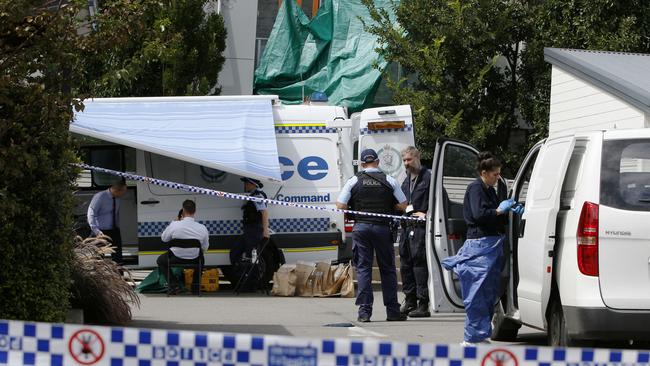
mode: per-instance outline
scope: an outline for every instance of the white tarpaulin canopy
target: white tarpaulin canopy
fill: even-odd
[[[281,181],[271,102],[276,96],[226,97],[178,97],[89,99],[84,101],[85,108],[83,112],[76,112],[70,127],[71,132],[135,148],[243,176],[270,181]]]

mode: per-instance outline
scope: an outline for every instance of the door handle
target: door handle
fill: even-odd
[[[142,201],[139,203],[144,204],[157,204],[161,202],[157,200],[145,200],[147,201]]]
[[[523,238],[525,230],[525,225],[526,221],[525,219],[521,219],[519,225],[519,238]]]

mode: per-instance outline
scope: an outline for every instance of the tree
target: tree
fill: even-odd
[[[72,99],[70,85],[76,78],[74,66],[77,62],[77,35],[74,17],[78,10],[72,5],[60,6],[55,2],[43,5],[43,1],[16,0],[0,2],[0,318],[46,321],[64,321],[68,306],[72,233],[72,191],[76,170],[68,164],[75,160],[68,131],[68,124],[72,115]]]
[[[544,0],[514,0],[403,0],[396,6],[397,22],[391,21],[384,10],[375,8],[371,0],[363,0],[371,11],[372,23],[368,24],[370,31],[378,35],[385,45],[380,51],[387,60],[398,63],[410,74],[409,78],[388,81],[388,85],[393,89],[395,102],[414,105],[417,143],[429,157],[437,136],[447,136],[470,141],[481,149],[489,149],[504,157],[511,171],[516,169],[528,146],[547,135],[550,94],[550,65],[544,61],[543,47],[556,47],[650,53],[650,3],[642,0]],[[525,145],[514,147],[511,132],[522,120],[532,126]]]
[[[225,49],[226,32],[221,15],[214,13],[206,14],[203,9],[207,7],[209,0],[164,0],[108,0],[100,2],[100,13],[89,19],[91,27],[83,42],[83,72],[86,79],[78,91],[98,97],[186,95],[198,95],[219,94],[220,88],[216,85],[217,77],[225,60],[222,54]]]
[[[388,61],[399,63],[411,77],[398,80],[389,80],[388,85],[393,89],[395,102],[411,104],[415,113],[417,141],[425,156],[431,157],[436,139],[441,136],[445,136],[467,140],[482,149],[489,148],[502,155],[510,156],[506,148],[509,144],[510,130],[518,124],[516,102],[519,91],[518,76],[520,65],[519,45],[529,34],[530,28],[527,18],[527,6],[520,1],[484,0],[456,1],[438,0],[404,0],[394,6],[398,22],[392,22],[385,10],[376,8],[370,0],[363,0],[369,8],[373,23],[366,26],[383,41],[384,48],[378,50]]]

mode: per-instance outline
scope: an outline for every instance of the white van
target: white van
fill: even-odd
[[[348,118],[346,108],[319,104],[309,105],[281,105],[276,98],[267,97],[271,107],[275,134],[268,137],[276,143],[281,181],[264,181],[264,190],[270,199],[335,208],[335,202],[343,183],[355,173],[354,161],[360,149],[373,148],[384,157],[381,168],[398,179],[403,179],[404,171],[399,153],[403,148],[414,143],[410,106],[395,106],[369,109]],[[197,203],[197,219],[208,227],[210,234],[210,247],[206,257],[206,265],[229,265],[229,249],[238,242],[241,233],[242,201],[205,196],[137,181],[130,182],[128,195],[123,199],[120,222],[125,252],[138,255],[137,267],[155,267],[157,258],[164,250],[165,246],[160,240],[160,234],[177,213],[184,199],[194,199]],[[133,149],[126,140],[121,145],[93,139],[94,143],[82,143],[83,159],[87,164],[225,192],[242,193],[241,175],[225,169],[212,169],[177,157],[151,151],[139,144]],[[270,225],[275,240],[283,251],[288,262],[344,259],[350,252],[345,243],[343,214],[330,212],[269,205]],[[85,179],[78,194],[76,213],[78,222],[84,223],[86,206],[93,194],[110,182],[110,177],[100,173],[87,171],[82,174]],[[117,98],[110,100],[95,99],[84,103],[148,103],[152,98]],[[234,97],[202,97],[201,101],[217,103]],[[70,127],[72,131],[99,138],[93,131]],[[166,98],[155,98],[164,102]]]
[[[511,215],[508,230],[509,247],[505,249],[504,292],[495,310],[493,340],[514,340],[521,324],[548,331],[550,345],[571,345],[582,340],[650,340],[650,236],[650,129],[627,129],[623,130],[577,132],[554,135],[534,146],[528,154],[513,183],[509,196],[526,205],[522,217]],[[436,210],[427,223],[431,233],[427,239],[434,311],[462,311],[462,301],[456,276],[440,268],[439,260],[456,253],[462,243],[462,228],[456,231],[455,226],[464,190],[456,186],[446,207],[441,195],[447,182],[473,176],[476,149],[462,142],[442,141],[436,149],[431,199]]]

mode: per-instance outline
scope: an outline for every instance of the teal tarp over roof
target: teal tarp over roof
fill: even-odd
[[[255,94],[277,94],[284,103],[302,103],[304,85],[304,95],[308,96],[314,91],[324,91],[328,96],[330,105],[347,106],[352,112],[371,106],[374,95],[381,79],[381,72],[372,66],[376,64],[382,69],[386,67],[386,61],[377,54],[375,49],[380,46],[375,35],[366,32],[360,18],[372,23],[367,8],[358,0],[323,0],[316,17],[310,20],[293,0],[284,0],[280,9],[260,63],[255,73]],[[375,0],[376,7],[385,9],[394,17],[393,4],[399,4],[397,0]]]

